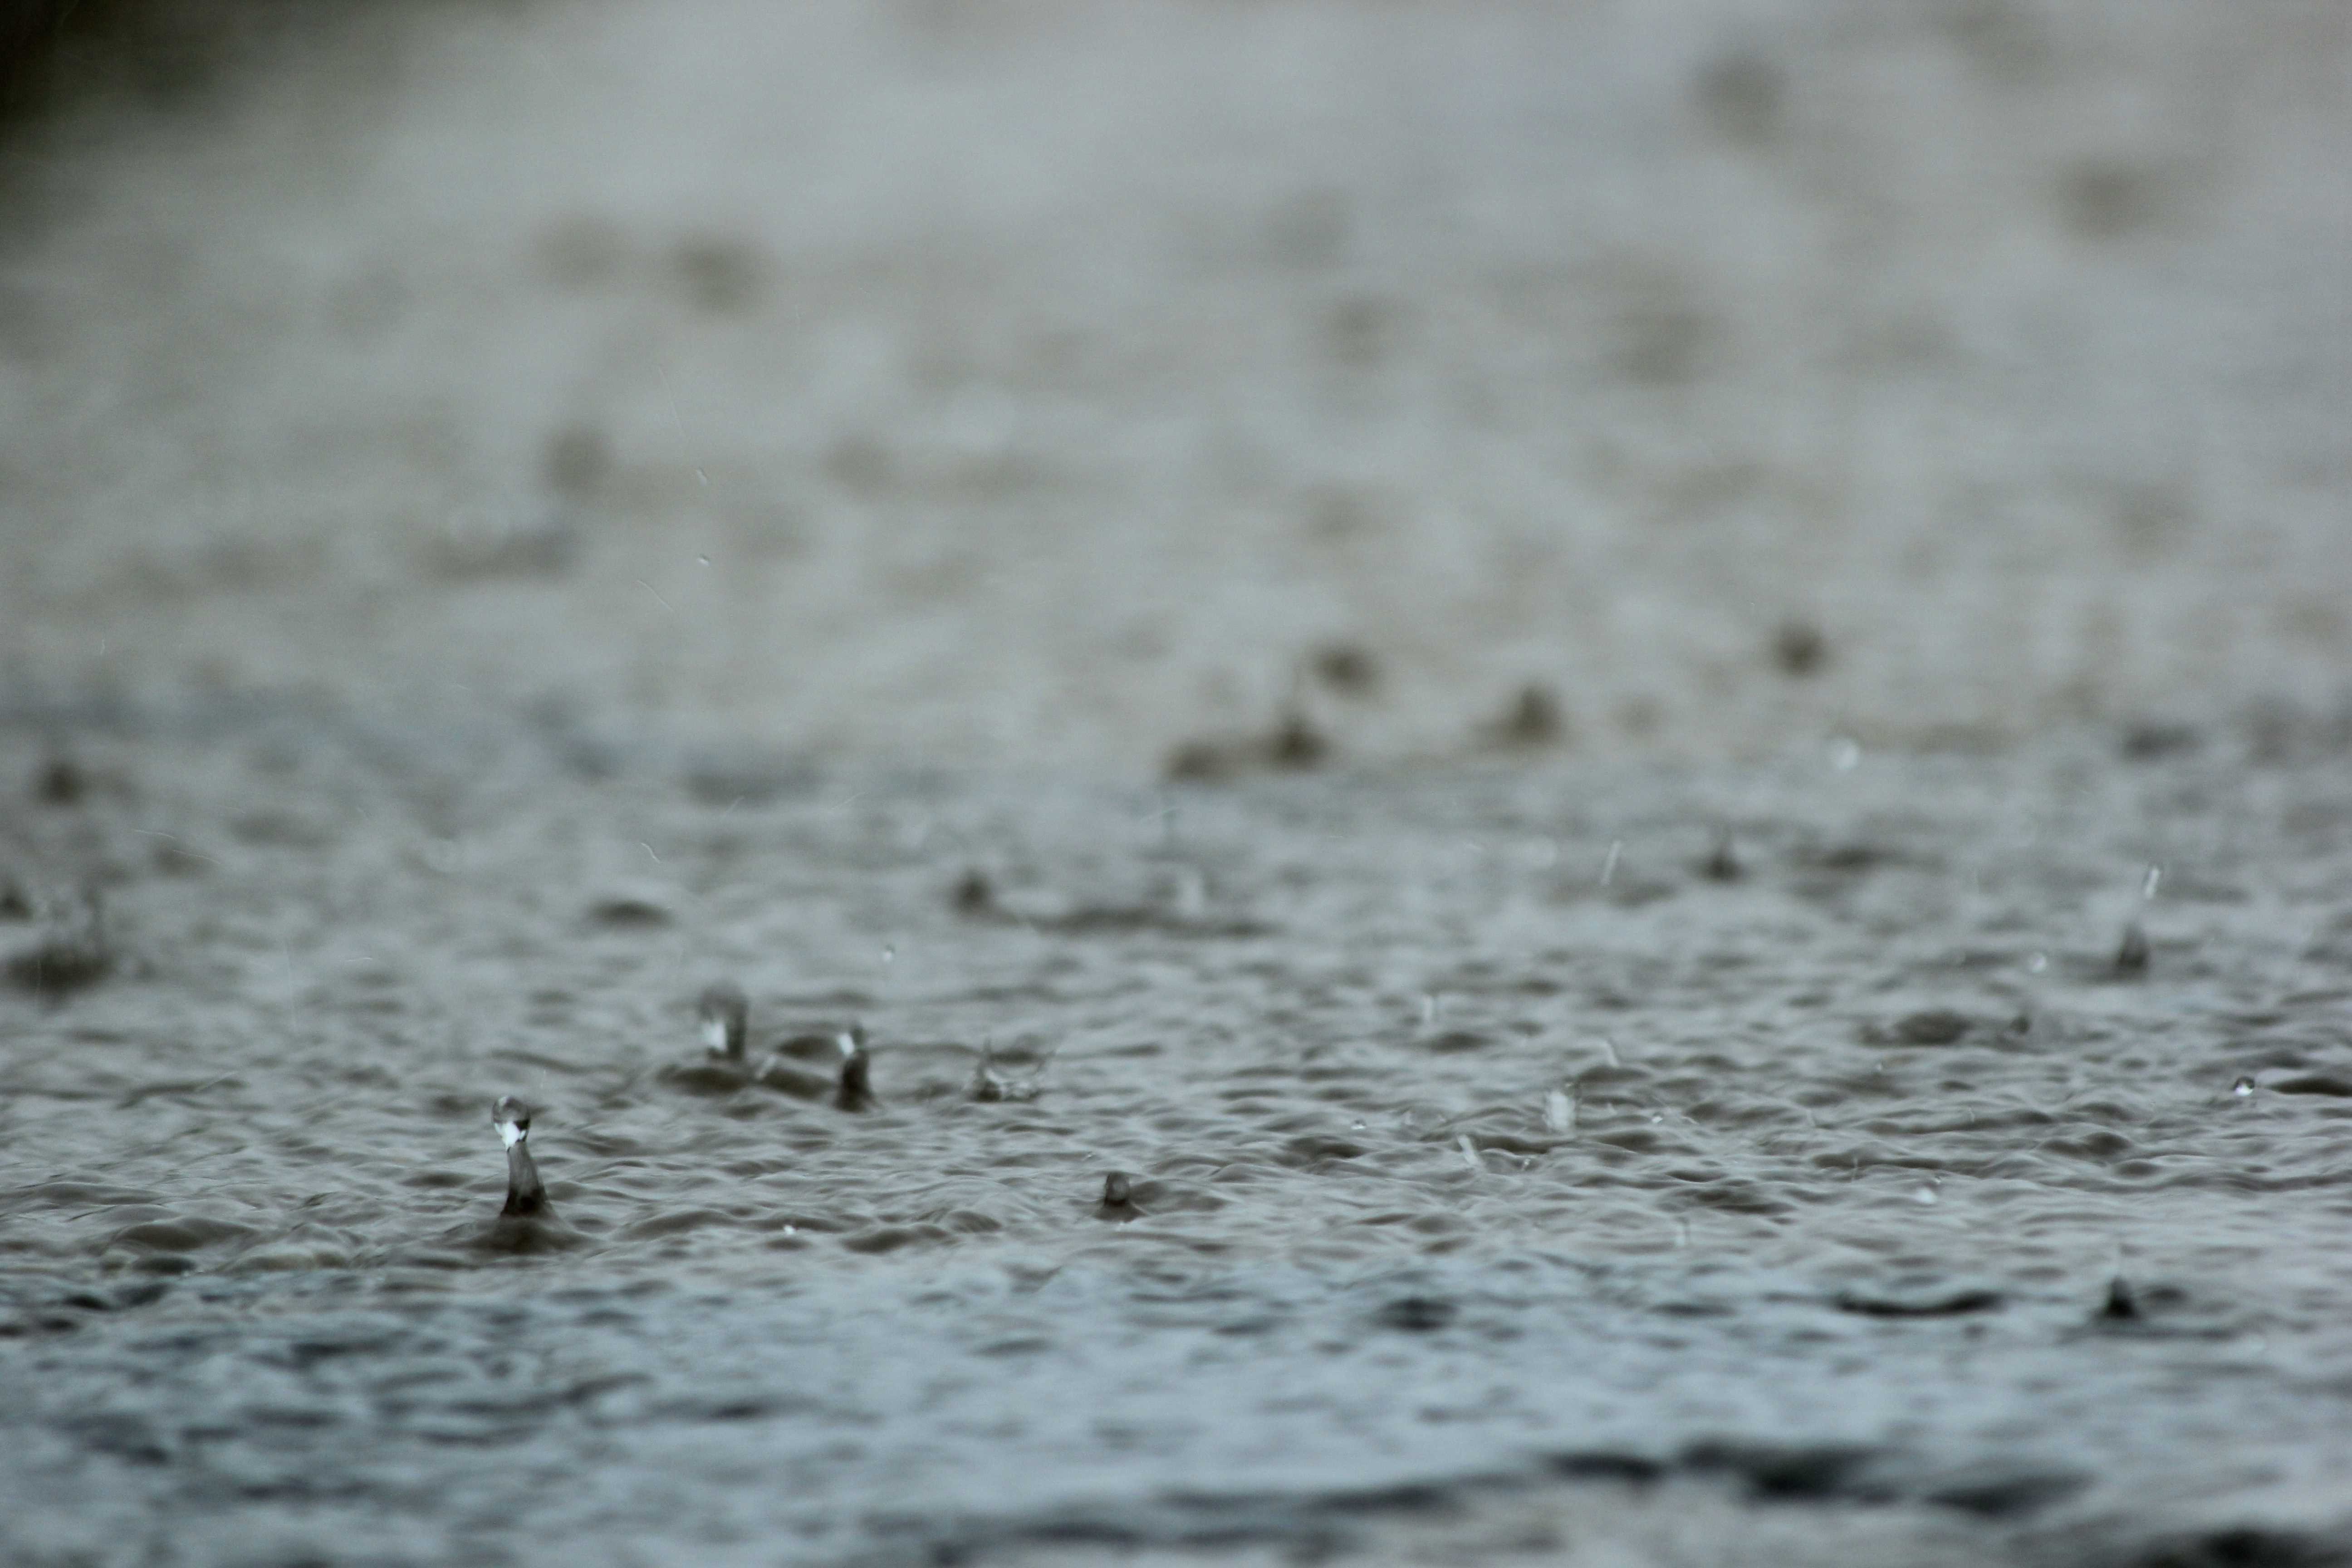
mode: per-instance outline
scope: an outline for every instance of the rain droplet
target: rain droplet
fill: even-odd
[[[1368,1123],[1361,1120],[1358,1120],[1350,1123],[1350,1131],[1366,1131]]]
[[[1861,745],[1852,738],[1841,736],[1832,739],[1829,746],[1828,758],[1832,770],[1842,773],[1853,771],[1860,763],[1863,754]]]
[[[1467,1133],[1457,1136],[1457,1147],[1465,1162],[1472,1171],[1484,1173],[1485,1167],[1475,1144]]]
[[[1914,1202],[1924,1206],[1932,1206],[1937,1203],[1939,1194],[1932,1184],[1922,1184],[1913,1191],[1912,1197]]]
[[[1653,1111],[1650,1116],[1649,1121],[1654,1125],[1663,1124],[1665,1119],[1664,1111]]]
[[[1565,1089],[1555,1088],[1549,1092],[1546,1100],[1545,1121],[1548,1129],[1556,1133],[1566,1133],[1574,1127],[1574,1105]]]
[[[2253,1094],[2256,1087],[2255,1080],[2250,1076],[2241,1076],[2235,1079],[2231,1087],[2232,1095],[2241,1099],[2249,1098]]]
[[[1423,1027],[1433,1027],[1442,1011],[1442,1001],[1438,994],[1425,991],[1421,997],[1421,1020]]]
[[[2038,973],[2044,972],[2048,966],[2049,960],[2046,952],[2036,951],[2030,957],[2027,963],[2029,972]]]
[[[1600,886],[1606,888],[1611,886],[1622,855],[1622,839],[1612,839],[1599,880]]]
[[[705,568],[711,566],[711,558],[707,554],[699,554],[698,558],[698,563]]]
[[[2160,865],[2151,864],[2146,868],[2141,892],[2143,901],[2150,900],[2156,896],[2161,877]]]
[[[881,961],[887,966],[894,963],[898,952],[895,944],[886,944],[882,951]]]

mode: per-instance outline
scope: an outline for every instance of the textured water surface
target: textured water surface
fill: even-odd
[[[1528,1554],[1595,1561],[1946,1562],[2326,1562],[2352,1537],[2351,1201],[2352,819],[2333,742],[2255,759],[2231,738],[2134,760],[2102,742],[2005,757],[1800,752],[1748,769],[1595,767],[1265,778],[1227,787],[1117,790],[1040,777],[850,775],[589,742],[562,730],[419,735],[268,704],[174,727],[13,724],[2,753],[9,987],[0,996],[1,1553],[20,1562],[384,1561],[945,1561],[1063,1555]],[[541,1106],[530,1134],[554,1215],[504,1223],[490,1099],[510,1090]],[[753,1066],[776,1056],[781,1089],[703,1063],[693,998],[722,975],[751,996]],[[845,1112],[820,1093],[838,1028],[867,1026],[878,1107]],[[970,1098],[979,1047],[1034,1100]],[[2144,970],[2116,963],[2130,925],[2148,938]],[[1101,1205],[1111,1170],[1134,1178],[1129,1208]]]

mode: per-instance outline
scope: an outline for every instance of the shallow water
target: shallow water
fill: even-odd
[[[174,721],[20,713],[0,739],[0,772],[73,799],[11,798],[3,867],[35,911],[0,928],[10,954],[74,927],[75,888],[100,887],[110,971],[80,989],[0,991],[0,1555],[17,1562],[828,1560],[1531,1555],[1578,1561],[2019,1562],[2323,1562],[2352,1542],[2352,1258],[2345,1250],[2352,826],[2334,739],[2256,758],[2231,738],[2136,762],[2087,741],[2002,757],[1796,753],[1746,770],[1594,765],[1256,778],[1222,787],[1120,790],[1057,781],[688,766],[662,748],[540,732],[404,731],[324,709],[226,706]],[[863,1019],[882,1105],[859,1116],[702,1070],[692,1002],[719,975],[751,993],[754,1058]],[[530,1139],[558,1219],[501,1230],[495,1094],[541,1104]],[[974,1104],[963,1091],[983,1040],[1037,1100]],[[1132,1215],[1097,1208],[1110,1170],[1136,1176]],[[2151,939],[2145,973],[2113,964],[2127,921]],[[2119,1271],[2137,1315],[2100,1316]]]
[[[2345,674],[2347,12],[2322,0],[1971,0],[1085,7],[602,0],[593,5],[244,5],[69,6],[86,58],[0,123],[0,1563],[1552,1560],[1581,1563],[2310,1564],[2351,1554],[2352,836]],[[494,1096],[528,1096],[554,1219],[502,1226]],[[751,994],[761,1085],[703,1064],[693,998],[720,976]],[[870,1027],[877,1110],[826,1102],[831,1034]],[[1034,1100],[965,1097],[982,1047]]]

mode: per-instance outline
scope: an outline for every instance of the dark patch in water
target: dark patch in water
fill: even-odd
[[[2153,721],[2140,721],[2126,726],[2120,746],[2121,754],[2128,760],[2144,762],[2189,754],[2200,748],[2202,738],[2196,727],[2188,724]]]
[[[1383,1327],[1412,1332],[1426,1332],[1441,1329],[1453,1322],[1459,1313],[1458,1305],[1444,1299],[1421,1295],[1408,1295],[1384,1304],[1373,1313],[1374,1321]]]
[[[2074,1471],[1990,1465],[1945,1479],[1922,1494],[1927,1501],[1989,1520],[2009,1520],[2025,1517],[2080,1493],[2091,1484],[2091,1477]]]
[[[1733,839],[1727,833],[1717,838],[1713,847],[1698,867],[1698,874],[1708,880],[1725,883],[1739,880],[1745,876],[1745,868],[1737,853]]]
[[[673,918],[668,909],[650,900],[634,896],[616,896],[597,900],[588,909],[588,918],[593,923],[615,929],[646,929],[668,925]]]
[[[1378,660],[1369,650],[1354,643],[1333,643],[1316,650],[1309,666],[1320,682],[1334,690],[1353,697],[1369,696],[1378,686],[1381,678]]]
[[[1866,1316],[1886,1318],[1917,1318],[1969,1315],[1998,1310],[2005,1300],[2000,1292],[1989,1289],[1963,1287],[1937,1292],[1890,1294],[1850,1288],[1838,1293],[1833,1303],[1840,1311]]]
[[[1794,678],[1809,677],[1820,671],[1828,660],[1827,640],[1817,626],[1803,620],[1790,620],[1782,624],[1775,632],[1772,644],[1773,660],[1782,674]]]
[[[1663,1460],[1634,1454],[1600,1451],[1563,1453],[1548,1457],[1544,1462],[1550,1472],[1563,1479],[1577,1481],[1613,1481],[1637,1485],[1649,1485],[1664,1478],[1670,1468]]]
[[[2126,1559],[2105,1559],[2124,1568],[2343,1568],[2352,1562],[2352,1549],[2339,1541],[2300,1532],[2253,1526],[2238,1526],[2217,1530],[2169,1535]]]
[[[54,1000],[97,984],[113,971],[115,953],[98,931],[85,930],[54,931],[9,956],[5,971],[11,984],[38,996]]]
[[[1874,1450],[1847,1445],[1786,1445],[1709,1439],[1691,1446],[1682,1452],[1681,1466],[1698,1473],[1721,1472],[1738,1478],[1754,1499],[1775,1501],[1816,1501],[1832,1499],[1878,1495],[1858,1491],[1857,1485]]]
[[[1301,710],[1293,710],[1284,714],[1267,744],[1266,754],[1269,762],[1277,768],[1301,770],[1317,767],[1328,760],[1332,749],[1329,740]]]
[[[993,885],[984,873],[976,868],[970,868],[960,877],[950,894],[950,907],[961,916],[975,919],[991,917],[999,913]]]
[[[2332,1073],[2306,1073],[2272,1082],[2263,1087],[2278,1093],[2343,1098],[2352,1096],[2352,1078]]]
[[[79,804],[90,789],[90,780],[84,769],[71,758],[60,756],[48,759],[37,769],[31,786],[31,795],[36,801],[51,805],[70,805]]]
[[[1557,744],[1567,737],[1567,721],[1559,699],[1549,687],[1538,683],[1528,683],[1517,691],[1501,716],[1488,728],[1489,738],[1494,744],[1512,748],[1531,749]]]
[[[1889,1031],[1871,1031],[1871,1043],[1885,1043],[1924,1047],[1948,1045],[1960,1040],[1970,1032],[1974,1023],[1968,1016],[1950,1009],[1937,1008],[1911,1013],[1898,1019]]]

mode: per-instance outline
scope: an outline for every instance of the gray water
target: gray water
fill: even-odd
[[[1471,1562],[2284,1568],[2352,1557],[2352,870],[2347,17],[2336,0],[1283,0],[963,5],[925,0],[549,0],[320,6],[249,0],[83,0],[56,55],[0,110],[0,1563]],[[525,1096],[553,1216],[504,1224],[495,1097]],[[758,1084],[704,1064],[693,1001],[722,977],[751,995]],[[836,1031],[866,1025],[879,1107],[853,1114],[821,1092]],[[968,1098],[983,1049],[1035,1099]]]
[[[185,719],[19,714],[0,750],[9,874],[33,908],[6,945],[102,941],[108,968],[71,989],[21,963],[1,1002],[2,1557],[25,1563],[1261,1560],[2290,1563],[2336,1561],[2352,1541],[2352,1264],[2346,1254],[2351,841],[2334,728],[2192,737],[2154,757],[2085,743],[2000,757],[1800,751],[1745,769],[1592,764],[1249,777],[1225,786],[1108,789],[1043,776],[856,773],[704,762],[563,730],[418,733],[289,702]],[[857,1115],[702,1068],[692,1000],[717,975],[751,993],[754,1054],[864,1021],[881,1107]],[[486,1112],[499,1092],[528,1097],[553,1220],[499,1221],[504,1163]],[[1036,1100],[976,1104],[964,1093],[982,1042]],[[1132,1214],[1098,1207],[1110,1169],[1136,1177]],[[2115,966],[2127,922],[2149,939],[2144,972]]]

